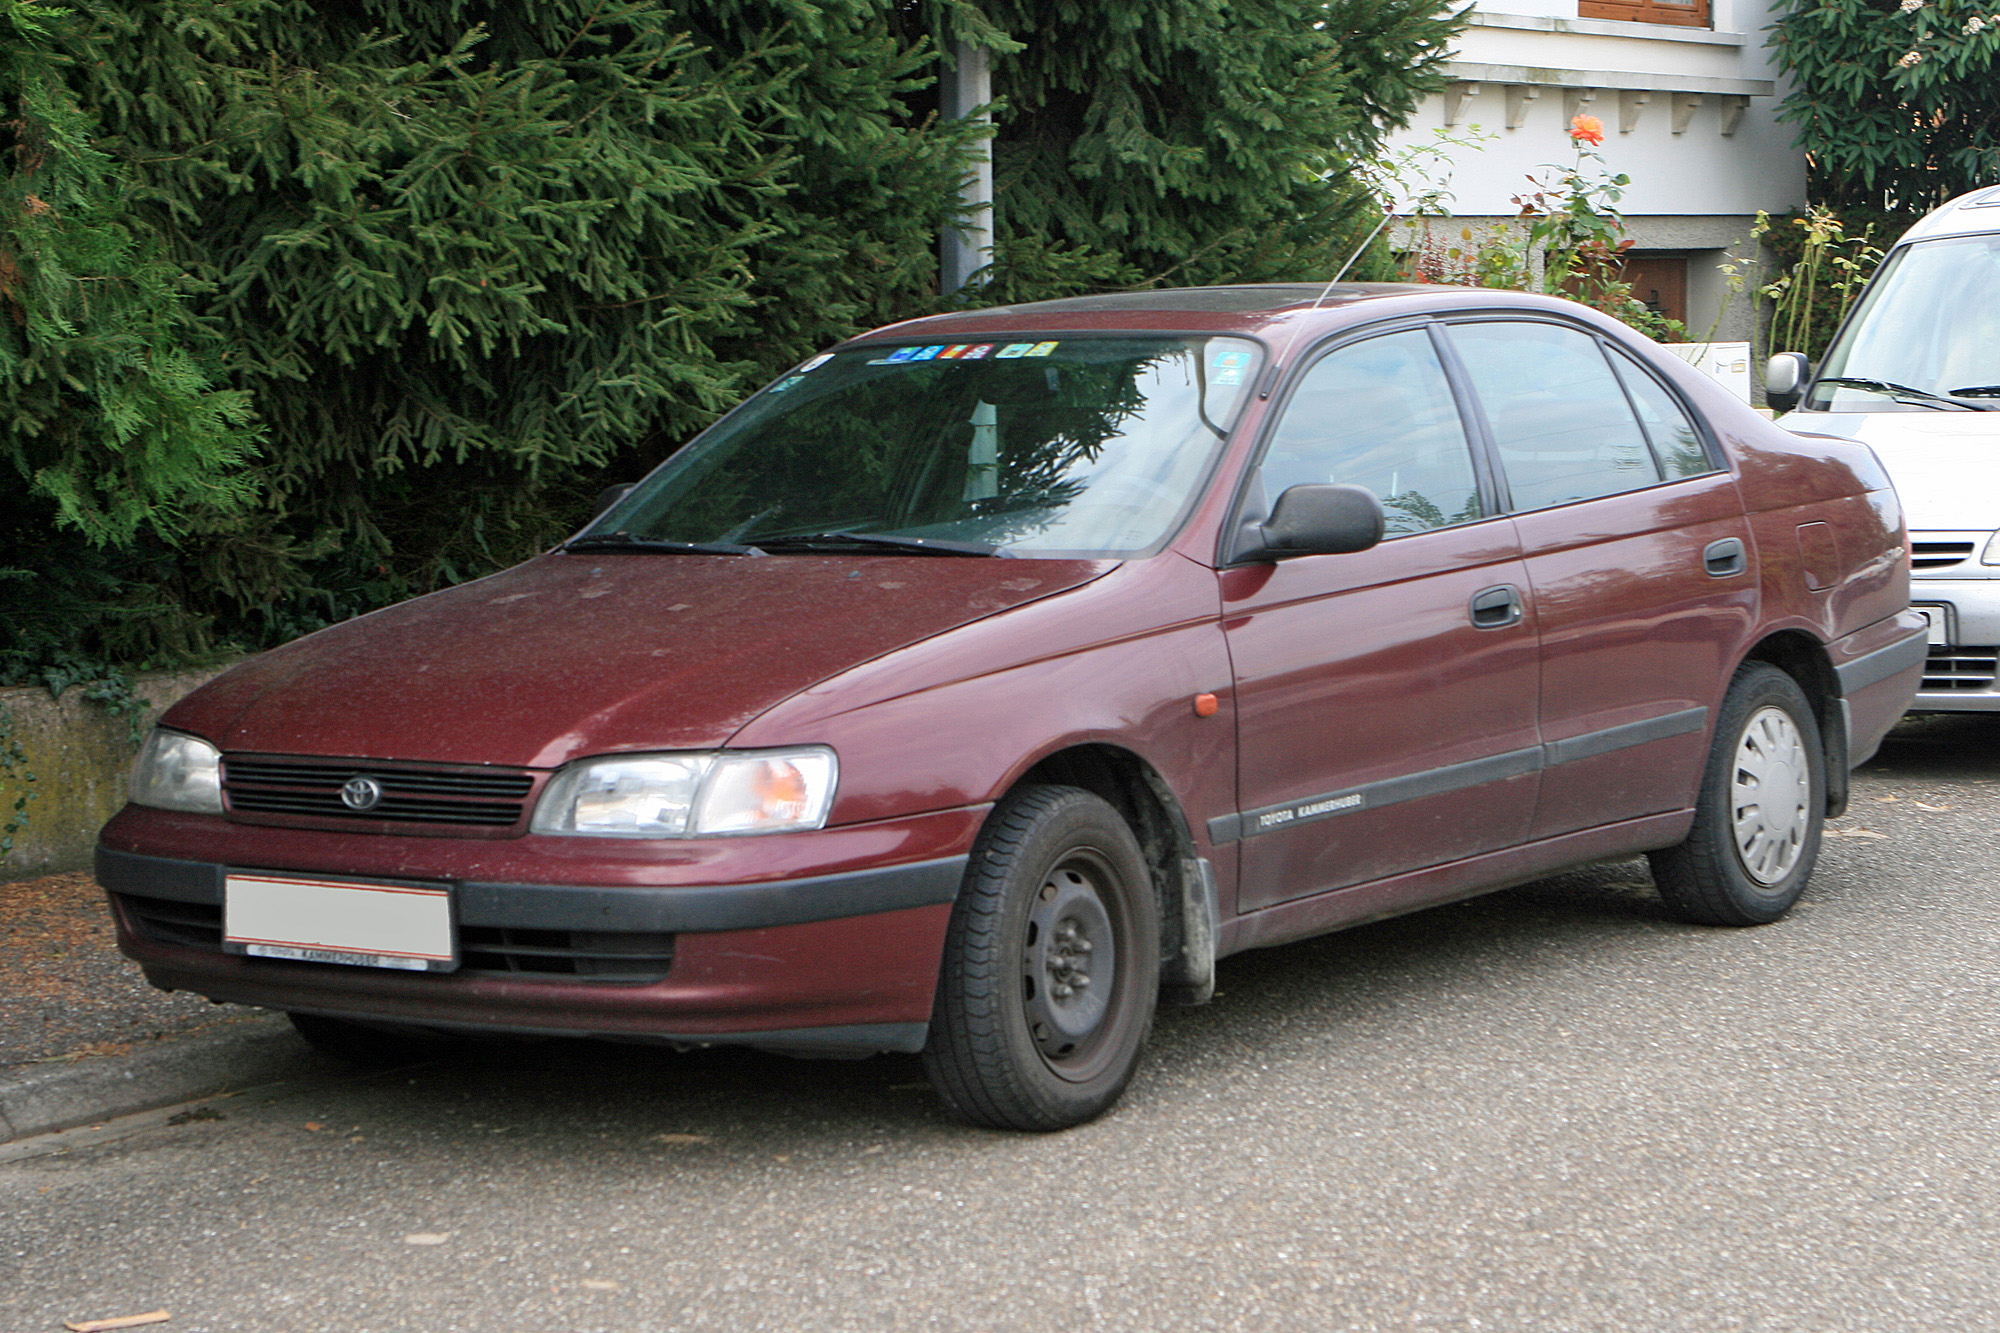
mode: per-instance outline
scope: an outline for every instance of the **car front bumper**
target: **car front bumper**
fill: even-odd
[[[1945,607],[1944,643],[1932,643],[1921,686],[1912,705],[1913,711],[2000,711],[2000,578],[1931,578],[1919,574],[1911,579],[1911,602],[1914,607]]]
[[[736,1044],[831,1055],[920,1050],[925,1040],[946,927],[982,810],[950,811],[858,830],[827,830],[788,845],[786,861],[825,859],[818,872],[732,884],[695,876],[765,855],[741,838],[710,862],[658,867],[649,876],[674,883],[617,882],[643,876],[631,846],[601,847],[600,856],[551,866],[531,851],[449,839],[344,837],[300,830],[246,829],[226,821],[129,807],[108,826],[97,851],[96,876],[111,898],[121,948],[158,988],[196,992],[214,1000],[433,1028],[650,1039],[681,1044]],[[462,946],[459,971],[426,973],[247,956],[222,949],[222,916],[226,873],[243,869],[342,879],[414,881],[448,887]],[[872,845],[933,853],[893,864],[850,864],[858,851]],[[200,856],[159,854],[186,846],[191,830],[221,845]],[[564,877],[485,873],[559,869]],[[587,967],[609,961],[610,975],[589,975]]]

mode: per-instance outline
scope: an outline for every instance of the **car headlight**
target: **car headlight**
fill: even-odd
[[[546,786],[530,824],[533,832],[562,835],[639,838],[676,838],[808,830],[824,826],[837,781],[837,760],[830,748],[810,747],[789,750],[621,755],[579,762],[559,772]]]
[[[2000,531],[1996,531],[1985,545],[1981,558],[1981,565],[1992,566],[2000,565]]]
[[[150,734],[133,764],[128,796],[134,804],[168,810],[208,813],[222,813],[220,754],[215,746],[191,735],[155,728]]]

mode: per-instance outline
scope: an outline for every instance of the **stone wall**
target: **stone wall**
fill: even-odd
[[[25,770],[36,775],[26,826],[15,834],[12,852],[0,857],[0,882],[89,867],[98,829],[125,804],[128,769],[136,752],[127,718],[114,716],[73,688],[57,700],[41,687],[0,687],[0,733],[8,732],[26,754]],[[142,732],[165,708],[225,669],[219,667],[193,671],[140,675],[134,690],[154,706],[141,725]],[[0,766],[0,824],[11,813],[22,777]]]

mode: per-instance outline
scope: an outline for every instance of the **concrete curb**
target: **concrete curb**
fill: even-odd
[[[178,1038],[164,1038],[125,1056],[90,1057],[72,1062],[45,1061],[0,1070],[0,1144],[274,1081],[323,1068],[325,1063],[304,1044],[281,1015],[258,1015]]]

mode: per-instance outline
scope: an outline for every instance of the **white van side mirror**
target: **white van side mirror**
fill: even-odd
[[[1777,412],[1786,412],[1795,408],[1811,373],[1810,362],[1802,352],[1782,352],[1770,357],[1765,374],[1765,391],[1768,405]]]

